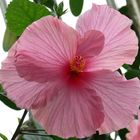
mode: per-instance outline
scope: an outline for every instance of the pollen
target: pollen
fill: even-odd
[[[75,57],[70,63],[70,68],[72,72],[74,72],[78,73],[83,71],[85,67],[85,59],[81,56],[75,56]]]

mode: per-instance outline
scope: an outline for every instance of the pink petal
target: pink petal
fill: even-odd
[[[93,30],[89,30],[91,31],[87,31],[82,38],[81,36],[80,39],[78,41],[77,55],[83,56],[86,57],[93,57],[99,54],[102,50],[104,45],[104,41],[105,39],[103,34],[99,31]]]
[[[137,127],[137,131],[135,136],[134,136],[132,140],[139,140],[140,136],[140,122]]]
[[[70,27],[65,24],[60,20],[56,18],[51,16],[47,16],[35,22],[28,27],[27,28],[21,36],[17,42],[16,47],[16,52],[15,56],[14,56],[16,60],[15,64],[18,72],[20,76],[24,77],[26,80],[42,82],[47,82],[45,81],[51,80],[49,78],[59,77],[61,75],[60,73],[64,70],[62,70],[67,64],[70,59],[72,59],[76,52],[77,46],[77,35],[75,31]]]
[[[32,57],[32,54],[24,51],[21,52],[17,54],[19,55],[16,55],[16,58],[15,63],[16,69],[20,77],[22,77],[27,80],[30,81],[45,82],[55,80],[57,78],[61,78],[61,76],[65,67],[66,64],[62,64],[64,65],[57,63],[59,64],[55,63],[57,64],[54,63],[50,64],[42,60],[39,61],[38,57],[37,59]]]
[[[83,89],[80,91],[76,91],[64,90],[59,91],[58,94],[52,101],[48,102],[47,106],[46,106],[42,108],[33,110],[33,114],[42,126],[46,130],[48,134],[56,135],[65,138],[74,137],[83,138],[87,136],[89,136],[96,132],[96,129],[100,127],[100,126],[103,121],[104,116],[103,113],[103,107],[100,99],[93,90],[87,90]]]
[[[91,10],[89,10],[81,16],[80,17],[77,23],[76,27],[80,34],[84,36],[86,32],[91,30],[95,30],[99,31],[103,33],[105,37],[105,43],[104,47],[102,51],[97,57],[92,60],[91,59],[91,64],[89,68],[91,70],[104,69],[117,70],[122,64],[126,63],[131,64],[134,60],[137,53],[138,47],[138,42],[137,38],[135,34],[130,28],[130,27],[132,23],[128,18],[121,14],[117,11],[109,7],[104,5],[100,6],[94,4]]]
[[[126,136],[127,140],[139,140],[140,136],[140,112],[137,113],[139,113],[138,116],[138,120],[136,119],[131,122],[128,127],[127,127],[130,132],[129,133],[128,132]]]
[[[103,103],[105,116],[104,122],[101,126],[99,130],[100,133],[107,133],[127,127],[129,123],[133,120],[135,114],[137,113],[140,102],[140,83],[138,79],[127,80],[121,76],[118,75],[118,74],[108,71],[101,70],[103,71],[94,72],[92,76],[93,78],[91,82],[91,88],[92,88],[96,91],[97,95],[101,98]]]
[[[131,132],[126,135],[127,140],[139,140],[140,136],[140,124],[136,124],[138,125],[134,125],[133,128],[135,130],[130,130],[129,128],[130,131]],[[132,125],[132,124],[131,123],[131,125]]]
[[[133,140],[133,138],[136,134],[137,132],[138,120],[133,120],[129,125],[128,127],[127,127],[130,132],[129,133],[128,132],[126,136],[127,140]]]
[[[42,106],[46,105],[47,101],[52,99],[54,95],[54,91],[56,90],[56,86],[55,83],[50,82],[52,83],[47,82],[43,83],[39,83],[34,81],[30,81],[30,82],[19,76],[17,71],[15,65],[14,66],[15,61],[12,55],[15,53],[14,46],[10,51],[8,58],[4,61],[2,65],[2,69],[0,71],[0,81],[4,88],[6,92],[8,97],[14,101],[17,105],[18,107],[22,108],[26,108],[26,109],[42,107]]]

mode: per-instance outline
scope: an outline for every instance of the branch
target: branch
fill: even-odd
[[[15,140],[19,133],[20,133],[20,129],[22,125],[26,115],[28,111],[26,110],[25,110],[22,117],[20,121],[14,134],[11,140]]]

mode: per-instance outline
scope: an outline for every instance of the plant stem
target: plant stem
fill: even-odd
[[[114,140],[116,140],[118,135],[118,132],[115,132],[115,136]]]
[[[20,133],[20,129],[22,125],[26,115],[28,111],[26,110],[25,110],[22,117],[20,121],[14,134],[11,140],[15,140],[19,133]]]
[[[6,1],[4,0],[0,0],[0,5],[1,11],[5,22],[6,24],[5,16],[7,5]]]
[[[138,0],[127,0],[127,2],[130,10],[132,10],[132,13],[133,15],[130,16],[132,16],[131,18],[136,22],[137,31],[138,31],[138,37],[140,37],[140,8],[138,3]],[[136,14],[134,15],[134,14]],[[131,9],[130,8],[131,8]]]
[[[116,4],[114,0],[106,0],[107,4],[115,9],[117,9],[117,8]]]
[[[50,136],[46,134],[33,133],[24,132],[20,132],[20,134],[29,135],[42,136]]]
[[[42,129],[30,129],[22,130],[21,128],[20,132],[26,132],[30,131],[28,132],[33,131],[31,132],[36,131],[34,132],[39,131],[46,131]]]

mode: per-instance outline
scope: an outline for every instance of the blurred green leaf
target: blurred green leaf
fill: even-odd
[[[70,138],[67,140],[77,140],[77,138]]]
[[[0,101],[1,101],[6,105],[12,109],[16,110],[20,110],[21,109],[17,107],[16,104],[6,97],[5,95],[1,94],[0,95]]]
[[[0,138],[2,138],[4,140],[8,140],[8,138],[4,135],[1,133],[0,134]]]
[[[125,73],[125,77],[128,79],[131,79],[137,77],[140,79],[140,70],[134,69],[130,69],[126,71],[128,72]]]
[[[137,36],[139,40],[139,47],[140,45],[140,18],[139,14],[140,8],[140,1],[138,0],[133,1],[135,0],[127,0],[126,3],[127,1],[127,5],[119,9],[120,12],[128,17],[133,20],[133,25],[131,27],[136,33]],[[134,62],[131,66],[133,68],[139,70],[140,64],[140,48],[139,48],[137,57],[136,58]]]
[[[28,0],[13,0],[9,5],[7,9],[6,16],[8,28],[14,33],[17,35],[15,36],[20,36],[27,26],[31,24],[33,22],[39,19],[44,16],[50,15],[50,12],[42,5],[34,3]]]
[[[4,51],[8,51],[15,42],[17,39],[17,38],[16,34],[12,32],[7,28],[6,29],[4,36],[3,43],[3,47]]]
[[[63,140],[65,139],[55,136],[51,135],[51,138],[54,140]]]
[[[39,0],[32,0],[36,3],[39,3],[41,1]]]
[[[56,3],[57,5],[56,0],[42,0],[42,4],[43,4],[49,8],[53,11],[53,8]]]
[[[81,12],[83,7],[84,0],[69,0],[70,8],[73,15],[76,16],[80,15]]]
[[[110,136],[111,135],[106,134],[105,136],[105,134],[99,135],[100,134],[96,134],[92,136],[94,137],[90,139],[95,140],[112,140]]]
[[[135,61],[134,61],[133,65],[131,66],[132,68],[137,69],[139,70],[139,67],[140,67],[140,47],[139,46],[138,55],[136,57]],[[139,45],[140,46],[140,45]]]
[[[23,134],[25,135],[21,135],[18,139],[19,140],[67,140],[56,136],[47,135],[49,136],[39,136],[39,134],[37,135],[29,135]],[[75,138],[68,138],[70,139],[66,139],[69,140],[78,140]],[[37,134],[37,133],[36,132],[36,134]],[[109,140],[110,140],[110,139],[109,138]]]
[[[125,73],[125,77],[128,79],[131,79],[136,77],[140,79],[140,70],[133,68],[133,64],[132,66],[127,64],[124,64],[123,67],[128,71]]]
[[[132,0],[128,0],[126,1],[127,3],[128,13],[129,19],[130,17],[133,21],[133,24],[135,29],[134,29],[136,32],[138,37],[140,38],[140,18],[139,13],[140,9],[139,0],[134,0],[136,1]]]
[[[127,70],[131,69],[131,66],[127,64],[124,64],[123,67],[124,68]]]
[[[29,135],[22,135],[16,140],[54,140],[50,137],[43,136]]]
[[[4,92],[4,90],[1,84],[0,87],[0,94],[3,94]]]
[[[118,131],[118,135],[120,136],[121,140],[126,140],[126,135],[128,132],[129,131],[125,128],[123,129],[122,129]]]
[[[56,3],[56,0],[34,0],[34,2],[39,3],[46,6],[52,10],[53,12],[54,9],[53,8]]]
[[[128,6],[124,6],[119,9],[120,12],[128,17],[131,17],[128,15],[130,15],[129,11]]]

